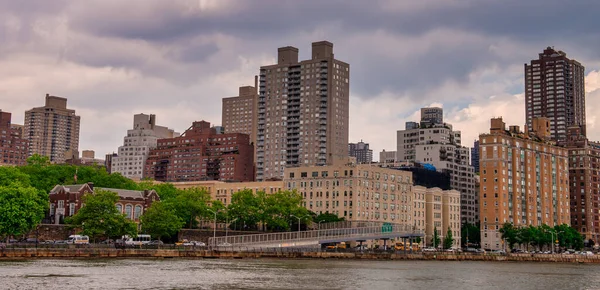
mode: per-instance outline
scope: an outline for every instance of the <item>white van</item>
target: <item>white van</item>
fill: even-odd
[[[136,236],[138,237],[133,238],[126,235],[122,237],[122,240],[125,245],[135,245],[135,246],[148,244],[151,240],[151,236],[146,234],[140,234]]]
[[[66,240],[67,244],[89,244],[89,237],[84,235],[70,235],[67,241]]]

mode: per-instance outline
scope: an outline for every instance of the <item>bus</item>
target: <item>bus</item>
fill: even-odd
[[[68,244],[89,244],[89,238],[88,236],[80,235],[70,235],[67,241],[65,242]]]
[[[151,239],[151,236],[146,234],[140,234],[136,236],[138,237],[133,238],[126,235],[122,237],[122,242],[126,245],[136,245],[134,246],[140,245],[144,245],[150,243]]]

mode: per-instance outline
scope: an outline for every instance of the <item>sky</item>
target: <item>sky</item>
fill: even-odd
[[[183,132],[193,121],[206,120],[218,126],[221,122],[221,98],[237,95],[239,86],[252,85],[261,65],[275,64],[278,47],[293,46],[300,50],[300,59],[310,58],[311,42],[327,40],[333,43],[335,57],[350,64],[350,142],[369,142],[376,160],[382,148],[388,151],[396,149],[396,131],[403,129],[406,121],[418,121],[420,107],[439,106],[444,108],[445,120],[463,133],[463,145],[470,147],[479,134],[489,132],[489,118],[502,116],[507,124],[524,125],[523,66],[549,46],[566,52],[568,57],[580,61],[586,68],[586,104],[588,138],[600,141],[600,121],[595,114],[600,108],[600,32],[597,27],[600,4],[597,0],[503,0],[368,0],[289,1],[281,0],[131,0],[127,1],[107,0],[0,0],[0,109],[13,113],[13,123],[22,125],[25,110],[44,105],[45,93],[68,98],[68,106],[81,115],[80,150],[95,150],[97,158],[116,151],[137,113],[157,114],[157,124]]]

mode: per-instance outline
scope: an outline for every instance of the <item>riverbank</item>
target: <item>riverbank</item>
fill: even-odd
[[[336,252],[298,251],[292,249],[265,251],[220,251],[189,249],[125,249],[103,248],[9,248],[0,250],[0,260],[34,259],[55,258],[75,259],[100,258],[156,258],[160,259],[171,258],[227,259],[251,259],[270,258],[293,259],[342,259],[365,260],[428,260],[451,261],[494,261],[517,262],[548,262],[571,263],[591,263],[600,264],[600,255],[585,256],[581,255],[550,255],[512,254],[508,255],[435,253],[416,253],[412,254],[376,252]]]

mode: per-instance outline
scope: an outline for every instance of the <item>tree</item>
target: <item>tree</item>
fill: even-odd
[[[444,237],[443,246],[444,249],[448,249],[452,248],[453,244],[453,235],[450,227],[448,227],[448,230],[446,236]]]
[[[467,223],[466,223],[461,226],[461,241],[463,246],[468,247],[475,245],[480,245],[480,230],[478,225]]]
[[[137,225],[132,221],[126,218],[126,216],[118,211],[115,205],[119,199],[116,193],[104,190],[95,190],[95,194],[87,194],[82,197],[84,205],[74,216],[70,217],[65,220],[72,228],[77,228],[81,229],[81,234],[89,236],[93,240],[100,238],[118,238],[124,235],[137,236]]]
[[[0,237],[4,237],[8,239],[11,236],[19,236],[27,233],[37,226],[43,219],[48,202],[43,193],[30,186],[24,186],[17,182],[5,186],[0,186]]]
[[[254,194],[251,189],[247,189],[236,192],[232,195],[231,202],[227,209],[231,222],[241,225],[242,229],[256,230],[260,221],[262,221],[264,209],[264,201],[262,199],[265,195],[259,196],[258,194]]]
[[[517,237],[518,231],[513,225],[513,224],[508,222],[503,224],[502,228],[500,228],[501,238],[506,241],[509,247],[509,249],[513,249],[514,245],[520,240]]]
[[[185,222],[171,209],[162,202],[154,202],[150,208],[140,217],[142,229],[143,232],[149,234],[157,239],[165,238],[169,238],[178,233],[179,230],[184,226]]]
[[[324,223],[337,222],[346,220],[343,217],[341,218],[336,215],[331,213],[326,212],[315,216],[312,220],[316,223],[320,222]]]
[[[432,240],[433,247],[436,248],[439,246],[441,241],[439,235],[437,231],[437,227],[434,227],[433,235]]]
[[[188,225],[188,228],[192,228],[197,227],[198,217],[204,217],[212,220],[212,215],[207,210],[210,199],[209,193],[204,188],[188,188],[190,189],[181,190],[176,197],[163,201],[168,205],[170,209],[174,210],[177,215]]]

